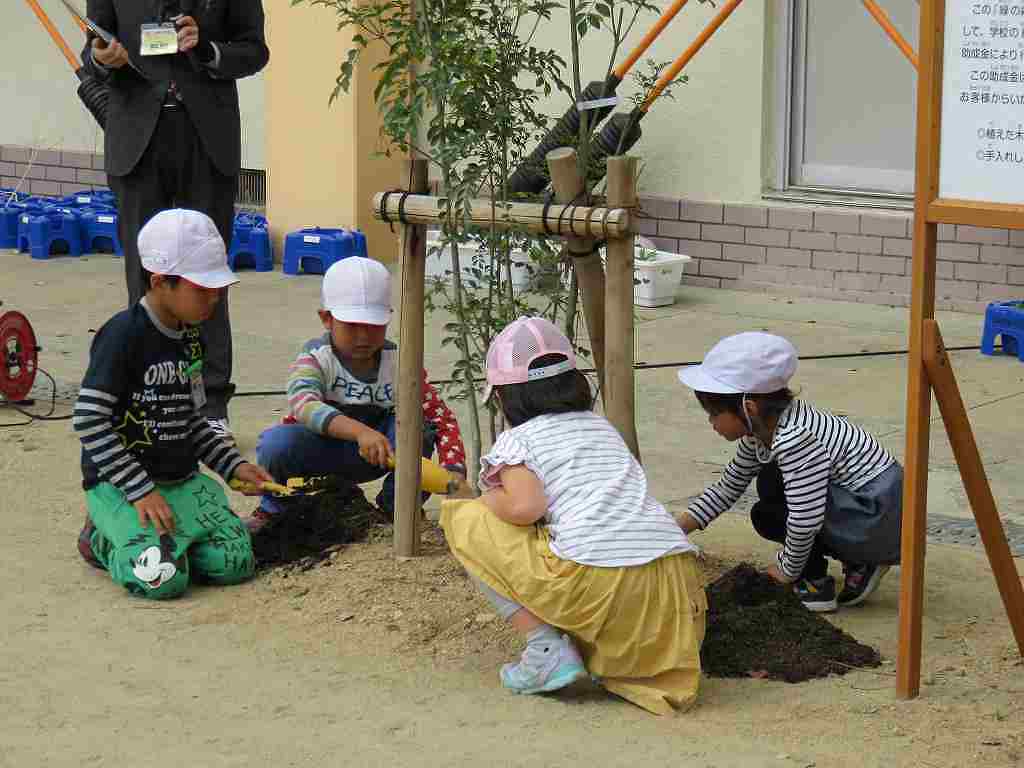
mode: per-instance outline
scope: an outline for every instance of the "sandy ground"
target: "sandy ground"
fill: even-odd
[[[233,589],[196,588],[174,603],[154,604],[129,598],[77,558],[73,542],[83,516],[77,444],[66,421],[0,430],[0,546],[6,587],[0,599],[5,640],[0,651],[0,766],[111,766],[129,763],[211,766],[414,765],[523,765],[850,766],[1004,766],[1024,763],[1024,671],[982,550],[943,545],[929,546],[922,697],[907,703],[894,697],[899,570],[890,575],[869,605],[837,614],[833,620],[860,640],[878,646],[889,663],[880,668],[795,686],[758,680],[706,680],[698,708],[686,714],[657,719],[588,685],[548,698],[508,696],[497,684],[497,667],[516,653],[516,642],[469,587],[431,530],[421,558],[397,563],[386,541],[352,546],[309,572],[278,572]],[[804,354],[901,348],[905,314],[897,310],[686,289],[675,307],[642,312],[637,335],[639,360],[694,360],[726,332],[763,327],[789,335]],[[91,334],[122,302],[120,264],[105,256],[32,263],[26,256],[2,252],[0,301],[29,315],[44,347],[40,364],[67,385],[82,375]],[[638,375],[638,420],[645,463],[655,492],[674,508],[712,479],[729,455],[667,369]],[[242,391],[278,389],[297,344],[315,334],[316,279],[249,274],[233,296],[237,380]],[[954,360],[1004,518],[1024,522],[1024,491],[1017,478],[1024,366],[961,352]],[[807,398],[863,422],[902,454],[904,374],[900,357],[802,364],[798,382]],[[718,565],[748,559],[765,562],[772,552],[740,515],[729,515],[696,539]],[[934,428],[929,508],[934,514],[970,516],[940,424]],[[231,413],[243,449],[251,455],[259,430],[280,416],[281,398],[238,398]],[[942,315],[948,344],[976,344],[981,320],[974,316]],[[430,319],[427,364],[436,378],[448,373],[439,338],[440,317]],[[247,513],[253,502],[235,494],[238,512]],[[0,408],[0,422],[17,420],[10,409]]]

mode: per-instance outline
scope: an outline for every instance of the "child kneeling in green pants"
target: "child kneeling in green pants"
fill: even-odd
[[[74,427],[82,443],[83,486],[87,494],[88,519],[79,539],[79,551],[88,563],[109,571],[114,581],[133,593],[158,600],[182,595],[192,576],[216,584],[235,584],[252,576],[255,563],[247,527],[232,513],[220,484],[199,472],[198,460],[228,480],[235,478],[253,483],[272,479],[263,469],[244,461],[235,449],[218,437],[199,413],[206,400],[201,376],[203,349],[196,325],[209,318],[226,287],[239,281],[227,267],[225,245],[211,219],[200,212],[179,209],[160,212],[139,233],[139,251],[149,289],[136,305],[115,315],[97,332],[74,412]]]

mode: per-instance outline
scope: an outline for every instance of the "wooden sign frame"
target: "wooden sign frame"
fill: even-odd
[[[897,696],[911,699],[919,694],[920,681],[930,415],[931,397],[934,392],[965,488],[1019,650],[1024,656],[1024,593],[958,387],[935,317],[936,259],[937,228],[940,223],[1016,229],[1024,229],[1024,205],[939,198],[940,155],[946,10],[946,0],[920,0],[920,44],[918,89],[914,224],[909,341],[905,469],[897,674]]]

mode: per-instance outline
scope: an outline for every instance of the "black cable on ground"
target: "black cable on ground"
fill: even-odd
[[[801,361],[807,361],[863,358],[906,355],[910,350],[903,349],[873,352],[841,353],[801,356],[797,359]],[[680,361],[660,363],[638,363],[633,366],[634,370],[650,370],[697,365],[703,361]],[[236,392],[232,398],[283,396],[287,394],[286,390],[274,391]],[[980,345],[966,345],[962,346],[945,347],[946,352],[977,351],[981,349]],[[450,378],[441,380],[431,380],[430,383],[436,385],[445,385],[463,381]],[[593,368],[579,369],[582,374],[595,374],[597,370]],[[473,380],[479,384],[486,380],[481,377]],[[1001,349],[1001,345],[996,345],[995,349]]]
[[[13,408],[27,418],[22,422],[0,423],[0,428],[26,426],[35,421],[63,421],[73,419],[73,413],[55,416],[57,385],[52,376],[41,368],[37,370],[49,379],[52,387],[49,411],[45,414],[34,414],[18,404],[10,402],[0,403],[0,408],[5,405]],[[801,356],[800,361],[851,359],[906,355],[910,350],[903,349],[871,352],[841,353]],[[659,363],[636,363],[633,370],[655,370],[701,364],[697,361],[678,361]],[[235,392],[233,398],[258,397],[275,397],[288,395],[286,390],[257,390],[246,392]],[[971,351],[980,351],[980,345],[965,345],[944,348],[948,352]],[[450,378],[442,380],[431,380],[432,385],[445,385],[463,381]],[[582,374],[596,374],[596,368],[579,369]],[[475,383],[482,383],[486,379],[476,378]],[[1002,349],[1001,345],[996,345],[995,349]]]

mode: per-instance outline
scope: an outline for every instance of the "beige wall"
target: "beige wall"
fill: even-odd
[[[397,244],[388,227],[372,219],[371,202],[373,193],[397,186],[399,161],[369,157],[379,146],[378,120],[369,76],[358,74],[350,94],[343,94],[331,105],[327,104],[341,62],[348,48],[349,33],[337,31],[333,14],[327,9],[305,5],[294,7],[280,0],[266,3],[271,61],[265,77],[268,196],[267,212],[279,252],[284,234],[304,226],[359,227],[366,233],[370,255],[389,262],[397,258]]]
[[[659,98],[642,124],[643,136],[632,152],[640,156],[646,167],[640,180],[641,193],[703,200],[752,201],[760,198],[761,182],[765,22],[769,3],[755,0],[741,4],[683,72],[691,77],[688,83],[676,89],[676,99]],[[717,11],[692,0],[658,38],[634,69],[649,57],[661,62],[676,59]],[[584,38],[583,82],[603,79],[610,51],[606,39],[595,35]],[[539,30],[536,45],[559,49],[568,61],[569,45],[567,16],[564,11]],[[641,17],[623,48],[620,61],[649,28],[652,17]],[[624,98],[638,91],[629,76],[618,91]],[[563,96],[547,110],[559,116],[568,105]],[[628,111],[632,104],[622,104],[619,111]]]
[[[0,33],[3,45],[2,74],[0,81],[0,144],[81,152],[103,152],[103,133],[76,96],[78,81],[66,60],[23,0],[4,0],[0,5]],[[239,81],[243,131],[242,146],[242,165],[249,168],[264,168],[264,103],[262,74]],[[59,2],[46,2],[43,7],[77,56],[85,39]],[[84,8],[85,2],[78,2],[78,8]],[[277,0],[267,0],[268,7]]]

